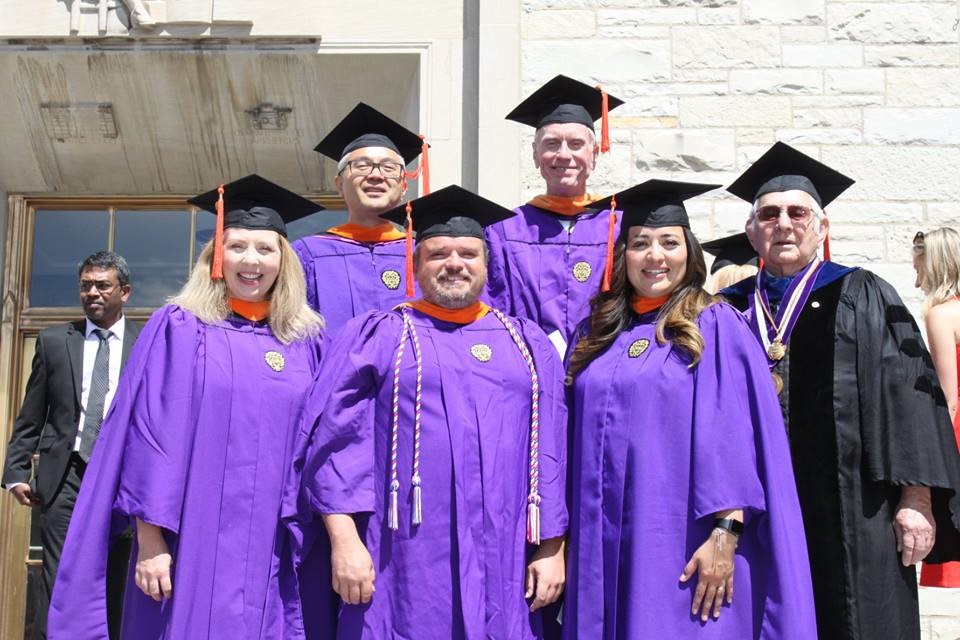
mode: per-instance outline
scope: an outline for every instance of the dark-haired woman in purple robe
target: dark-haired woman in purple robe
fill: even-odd
[[[228,211],[221,240],[208,243],[182,292],[154,314],[139,336],[88,466],[64,549],[49,616],[49,638],[107,640],[103,577],[108,543],[117,530],[132,522],[137,534],[123,609],[122,638],[131,640],[216,638],[249,639],[286,637],[277,568],[286,540],[279,520],[284,481],[291,461],[300,412],[319,363],[323,319],[307,306],[302,266],[284,236],[284,221],[274,209],[261,206]]]
[[[590,317],[568,359],[568,381],[573,387],[571,526],[563,632],[566,638],[616,639],[659,638],[816,639],[816,628],[805,540],[782,418],[764,357],[738,312],[702,290],[706,272],[702,251],[691,233],[682,200],[714,188],[708,185],[650,181],[596,204],[623,209],[622,231],[615,245],[611,286],[594,298]]]

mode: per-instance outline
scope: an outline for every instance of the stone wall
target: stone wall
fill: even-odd
[[[525,95],[558,72],[599,84],[628,103],[612,113],[613,151],[601,160],[589,190],[605,193],[654,177],[727,183],[776,140],[787,142],[857,179],[858,183],[827,209],[833,225],[832,252],[837,261],[871,268],[893,283],[916,312],[920,305],[910,261],[910,241],[917,230],[960,224],[960,43],[957,26],[960,2],[791,0],[523,0],[521,20],[522,88]],[[696,233],[705,240],[741,230],[748,209],[744,202],[711,195],[691,203]],[[529,136],[525,136],[521,150],[524,196],[540,191],[542,184],[529,159]]]

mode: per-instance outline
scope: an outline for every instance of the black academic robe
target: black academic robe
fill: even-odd
[[[920,640],[916,568],[902,566],[892,525],[902,485],[932,486],[938,535],[936,545],[928,560],[960,559],[960,497],[960,459],[936,373],[916,323],[891,285],[866,270],[853,270],[815,290],[805,304],[791,338],[787,357],[775,369],[786,382],[781,400],[789,434],[795,474],[810,556],[820,640]],[[722,292],[735,306],[745,311],[754,286],[746,281]]]

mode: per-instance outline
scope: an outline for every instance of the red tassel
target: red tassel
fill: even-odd
[[[613,195],[611,199],[607,242],[604,271],[602,282],[601,291],[606,292],[610,291],[612,277],[614,240],[616,224],[616,199]]]
[[[424,135],[420,134],[422,142],[421,160],[420,162],[422,195],[429,195],[430,190],[429,151],[428,153],[429,146]]]
[[[218,199],[215,206],[216,214],[216,224],[214,240],[214,246],[211,271],[211,279],[216,280],[223,279],[223,247],[224,225],[224,186],[222,183],[218,188]]]
[[[609,117],[608,94],[597,84],[596,89],[601,92],[601,133],[600,150],[603,154],[609,152],[611,145],[610,141],[609,122]]]
[[[405,273],[406,285],[405,294],[407,298],[414,298],[414,288],[413,283],[414,279],[413,268],[413,236],[412,207],[409,201],[406,205],[405,268]]]
[[[828,230],[825,236],[823,246],[823,261],[830,261],[831,259],[830,245],[829,230]],[[824,218],[826,218],[826,214],[824,211]]]

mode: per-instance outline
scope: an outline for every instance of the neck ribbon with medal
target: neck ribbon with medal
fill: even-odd
[[[784,385],[783,380],[779,374],[773,371],[774,367],[785,357],[790,337],[802,310],[814,287],[817,276],[824,263],[816,256],[813,261],[794,277],[785,292],[775,316],[771,311],[767,293],[763,285],[763,275],[764,271],[762,263],[758,272],[755,290],[749,302],[752,309],[752,328],[759,337],[766,354],[777,394],[781,393]]]

